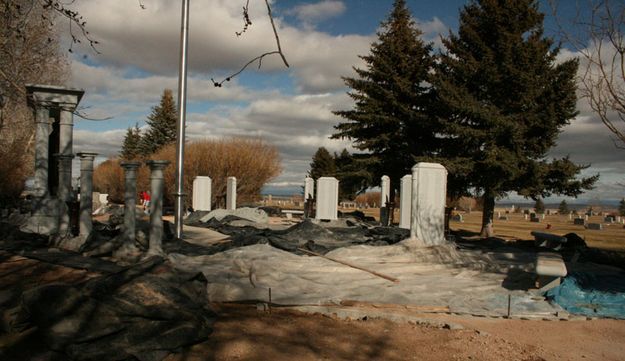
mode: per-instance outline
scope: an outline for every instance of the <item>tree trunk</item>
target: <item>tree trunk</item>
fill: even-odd
[[[493,229],[493,219],[495,203],[495,197],[489,191],[485,191],[483,198],[483,205],[482,226],[480,236],[484,238],[494,236]]]

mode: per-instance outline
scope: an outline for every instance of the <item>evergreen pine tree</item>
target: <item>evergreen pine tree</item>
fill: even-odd
[[[544,214],[545,210],[545,206],[543,201],[541,200],[543,199],[537,198],[535,202],[534,209],[537,214]]]
[[[624,198],[620,201],[618,211],[620,216],[625,216],[625,198]]]
[[[558,210],[559,214],[565,215],[570,213],[567,202],[564,200],[562,200],[559,206]]]
[[[140,146],[141,154],[145,156],[152,154],[164,146],[171,143],[175,142],[177,134],[176,129],[177,119],[176,106],[171,89],[165,89],[161,98],[159,105],[152,108],[152,112],[148,117],[147,123],[149,127],[145,134],[142,138]]]
[[[336,168],[335,161],[333,157],[328,151],[325,147],[320,147],[313,156],[308,175],[315,180],[321,177],[334,177],[336,174]]]
[[[134,128],[129,127],[125,136],[120,153],[120,158],[123,160],[132,160],[138,158],[141,154],[140,150],[141,138],[142,140],[141,133],[137,123]]]
[[[433,123],[428,115],[428,106],[431,102],[429,73],[433,65],[432,46],[423,42],[420,38],[422,33],[416,26],[404,0],[396,0],[389,16],[381,25],[377,41],[372,44],[369,55],[361,56],[367,65],[365,69],[355,69],[357,78],[342,78],[352,90],[348,94],[355,102],[353,110],[334,111],[346,121],[335,126],[336,132],[332,138],[350,138],[357,149],[367,151],[367,162],[371,175],[370,179],[377,180],[384,174],[390,176],[392,183],[391,189],[396,189],[402,176],[409,173],[416,161],[426,158],[434,153],[433,141],[436,133]]]
[[[454,147],[443,147],[444,157],[462,159],[466,188],[471,186],[483,193],[484,205],[481,236],[491,236],[495,199],[513,190],[527,197],[545,197],[552,193],[575,196],[592,187],[598,176],[575,180],[576,175],[585,167],[574,164],[567,158],[546,162],[545,157],[548,150],[555,145],[558,133],[576,114],[575,78],[578,62],[573,59],[555,64],[559,48],[554,48],[552,40],[543,36],[543,14],[539,12],[537,0],[473,0],[461,10],[458,35],[452,34],[443,40],[447,52],[441,56],[434,81],[446,137],[454,141]]]
[[[341,199],[348,200],[354,200],[356,195],[366,188],[366,186],[370,180],[370,175],[362,161],[351,154],[344,148],[340,154],[335,154],[334,156],[336,168],[336,178],[340,181],[339,186],[339,192]]]

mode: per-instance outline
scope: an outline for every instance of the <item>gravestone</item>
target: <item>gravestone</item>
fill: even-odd
[[[380,218],[380,222],[383,226],[387,226],[389,222],[389,210],[388,203],[390,203],[390,178],[385,175],[381,177],[380,207],[380,212],[379,216]]]
[[[227,211],[228,210],[235,210],[236,208],[237,186],[237,181],[236,177],[228,177],[227,180],[226,206]]]
[[[194,211],[211,211],[212,195],[212,181],[210,177],[206,176],[196,176],[193,182],[192,207]]]
[[[601,230],[603,229],[603,225],[600,223],[588,223],[586,227],[587,229],[592,230]]]
[[[333,177],[320,177],[317,181],[316,211],[315,220],[336,220],[338,212],[338,197],[339,181]]]
[[[585,219],[581,218],[575,218],[573,221],[574,225],[582,225],[582,227],[585,223]]]
[[[399,227],[405,229],[410,229],[411,209],[412,180],[412,175],[406,175],[401,178],[400,185],[400,216]]]
[[[419,244],[428,246],[433,245],[439,245],[444,243],[445,214],[447,171],[441,164],[421,162],[412,167],[412,197],[411,220],[411,229],[410,236],[412,240],[417,240]]]

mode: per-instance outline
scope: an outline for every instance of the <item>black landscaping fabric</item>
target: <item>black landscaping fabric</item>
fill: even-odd
[[[409,236],[409,230],[392,227],[383,227],[375,226],[354,218],[344,220],[348,227],[324,227],[307,219],[284,230],[273,230],[266,228],[259,228],[252,226],[234,226],[229,224],[240,219],[234,216],[228,216],[219,221],[213,218],[206,222],[197,221],[197,218],[191,218],[194,222],[187,222],[188,225],[209,228],[226,235],[230,236],[230,241],[208,246],[195,245],[181,240],[168,241],[164,243],[163,248],[168,253],[179,253],[187,255],[208,255],[234,248],[256,244],[268,244],[279,249],[301,255],[301,248],[323,254],[337,248],[355,245],[368,245],[379,246],[395,244]]]
[[[84,257],[77,253],[41,248],[43,242],[40,236],[24,234],[21,240],[13,238],[0,240],[0,248],[15,254],[53,264],[95,272],[101,275],[76,284],[58,283],[47,284],[25,290],[19,298],[10,297],[18,303],[10,304],[0,299],[0,305],[5,316],[0,329],[0,340],[16,340],[12,342],[2,342],[0,350],[0,360],[100,360],[105,361],[129,360],[152,361],[161,360],[170,354],[178,352],[184,347],[206,340],[211,333],[216,314],[209,308],[206,295],[207,281],[201,273],[186,273],[171,267],[163,258],[155,256],[125,267],[97,258]]]

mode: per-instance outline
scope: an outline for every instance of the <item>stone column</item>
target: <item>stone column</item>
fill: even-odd
[[[72,159],[75,157],[71,154],[55,154],[58,160],[59,178],[59,184],[57,196],[58,197],[59,217],[59,236],[64,237],[68,235],[70,230],[69,228],[70,222],[69,210],[67,202],[71,201],[71,177]]]
[[[49,111],[46,107],[38,106],[35,109],[35,177],[34,181],[35,185],[35,197],[45,197],[48,193],[48,175],[49,153],[49,136],[52,130]]]
[[[212,189],[212,181],[210,177],[206,176],[196,176],[193,182],[192,199],[192,207],[194,211],[211,211]]]
[[[150,219],[150,230],[148,255],[158,255],[162,254],[163,224],[162,217],[162,206],[164,187],[164,182],[163,171],[170,163],[169,161],[161,160],[151,160],[146,163],[150,168],[151,174],[150,178],[151,186]]]
[[[389,208],[387,204],[390,202],[390,178],[385,175],[381,177],[380,207],[380,222],[382,226],[388,226],[390,217],[389,216]]]
[[[411,239],[416,240],[422,245],[441,245],[444,241],[444,226],[446,194],[447,171],[442,165],[435,163],[417,163],[412,169],[412,198],[410,235]]]
[[[408,174],[401,178],[400,187],[400,216],[399,227],[405,229],[410,229],[411,210],[412,180],[412,175]]]
[[[311,177],[306,177],[304,187],[304,218],[308,218],[312,216],[312,212],[314,200],[314,181]]]
[[[59,153],[64,154],[72,154],[73,144],[73,114],[72,112],[76,105],[68,104],[61,104],[59,122]]]
[[[226,209],[229,210],[236,210],[237,187],[237,181],[236,177],[228,177],[227,180],[227,184],[226,205]]]
[[[339,181],[333,177],[320,177],[317,181],[316,214],[315,218],[319,220],[336,220],[338,211],[338,195]]]
[[[140,162],[123,162],[119,165],[124,169],[125,175],[125,182],[124,201],[125,205],[124,216],[124,237],[128,240],[135,240],[136,205],[137,183],[136,185],[137,175],[137,170],[140,166]]]
[[[92,230],[93,194],[93,162],[98,153],[84,152],[77,153],[80,160],[80,203],[79,226],[79,234],[83,237],[88,237]]]

